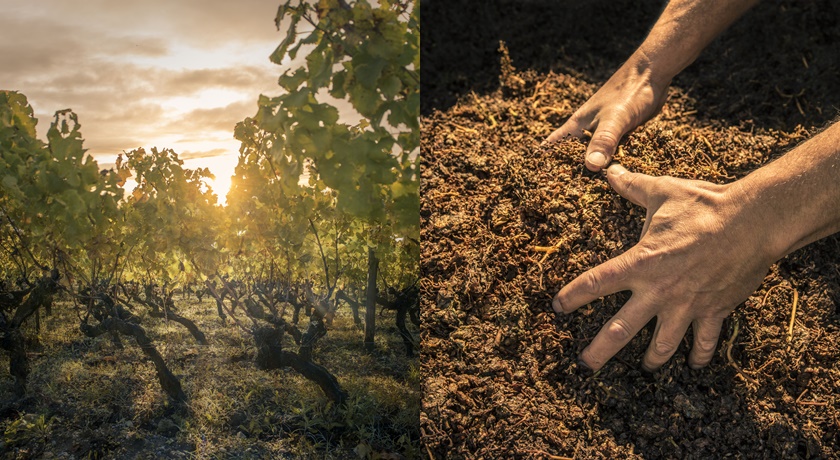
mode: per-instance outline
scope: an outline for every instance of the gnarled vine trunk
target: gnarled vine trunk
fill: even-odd
[[[296,354],[282,349],[282,340],[284,329],[276,326],[266,326],[258,328],[253,332],[258,351],[256,358],[257,367],[264,370],[277,369],[285,367],[293,368],[306,378],[316,383],[328,397],[337,404],[341,404],[346,401],[347,395],[340,385],[336,377],[323,366],[311,361],[311,351],[315,341],[327,332],[321,321],[320,327],[311,321],[309,330],[304,334],[301,343],[300,352]]]
[[[10,353],[10,373],[15,378],[14,387],[15,394],[20,397],[26,393],[26,382],[29,372],[29,362],[26,354],[24,338],[20,328],[24,321],[37,311],[41,307],[51,303],[53,294],[58,290],[58,281],[60,276],[57,270],[52,270],[49,276],[42,277],[15,311],[10,321],[5,312],[0,309],[0,347]]]
[[[147,287],[146,292],[146,300],[135,294],[130,295],[133,300],[147,306],[151,309],[150,316],[167,320],[171,320],[184,326],[196,340],[199,344],[204,345],[208,344],[205,334],[199,329],[193,321],[178,314],[173,309],[174,303],[171,297],[162,297],[155,294],[151,288]]]
[[[140,326],[138,318],[115,303],[113,299],[103,293],[99,293],[96,297],[100,305],[93,313],[100,322],[96,325],[89,325],[86,317],[80,325],[80,329],[87,337],[97,337],[108,332],[117,338],[119,334],[134,337],[143,352],[154,364],[159,381],[163,390],[178,404],[186,402],[187,398],[181,387],[179,380],[168,368],[162,356],[148,337],[144,328]]]
[[[368,267],[368,278],[366,294],[365,334],[364,345],[366,351],[371,352],[375,350],[375,326],[376,310],[377,290],[376,281],[378,269],[378,260],[372,247],[368,251],[369,260]]]

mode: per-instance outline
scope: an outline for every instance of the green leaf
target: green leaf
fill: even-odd
[[[311,92],[312,91],[305,87],[299,90],[291,92],[288,94],[281,97],[284,107],[291,109],[297,108],[301,107],[309,102],[311,96]]]
[[[305,82],[308,77],[308,72],[302,67],[296,70],[293,74],[289,75],[289,71],[285,72],[281,77],[279,77],[278,83],[281,87],[290,92],[297,90],[300,85]]]
[[[354,58],[354,74],[357,81],[364,87],[368,89],[376,89],[380,77],[384,68],[389,63],[383,59],[360,59],[358,65],[355,63],[358,61]]]
[[[321,51],[316,50],[306,57],[309,73],[309,83],[311,88],[316,89],[327,86],[330,82],[330,78],[332,74],[333,60],[333,53],[331,49],[327,48]],[[323,42],[324,46],[327,41]]]
[[[274,51],[269,58],[272,62],[279,65],[283,63],[283,59],[287,56],[288,47],[296,40],[297,26],[302,16],[300,12],[287,6],[281,10],[284,17],[289,17],[291,22],[285,37]],[[279,29],[280,20],[283,18],[275,19]],[[293,55],[289,57],[293,60]]]
[[[380,86],[380,90],[383,95],[387,99],[393,99],[399,93],[402,88],[402,84],[400,80],[397,76],[393,75],[383,78]]]
[[[376,111],[381,100],[376,92],[361,86],[356,86],[351,90],[350,99],[354,108],[362,115],[366,117],[372,116]]]
[[[337,99],[344,99],[346,95],[345,83],[347,72],[346,70],[342,70],[333,74],[332,79],[332,87],[330,91],[330,95]]]

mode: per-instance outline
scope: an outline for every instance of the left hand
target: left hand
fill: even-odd
[[[757,224],[760,207],[743,199],[732,185],[718,185],[701,181],[649,176],[628,171],[616,163],[607,169],[607,177],[612,187],[623,197],[647,209],[647,216],[639,243],[621,255],[584,273],[562,288],[554,297],[553,308],[559,313],[569,313],[599,298],[619,291],[630,290],[633,294],[628,302],[608,321],[581,355],[580,360],[593,370],[598,370],[621,349],[653,318],[657,318],[656,328],[642,362],[644,369],[654,371],[670,359],[690,326],[693,330],[693,345],[687,362],[694,369],[707,365],[713,357],[724,319],[759,286],[775,258],[767,251],[764,238],[771,230]]]

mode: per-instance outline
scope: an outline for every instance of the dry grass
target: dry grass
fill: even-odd
[[[418,358],[406,358],[391,314],[378,318],[377,354],[371,355],[362,352],[363,333],[355,327],[348,310],[340,310],[328,334],[316,346],[314,360],[334,373],[351,398],[346,408],[334,407],[317,386],[292,370],[261,371],[253,363],[255,351],[251,337],[230,322],[224,327],[215,313],[215,306],[207,300],[201,303],[176,299],[181,314],[195,321],[211,344],[199,346],[184,327],[148,317],[139,309],[144,326],[174,374],[178,376],[189,401],[184,410],[172,406],[161,389],[153,367],[131,339],[122,338],[124,349],[116,348],[107,335],[94,339],[82,336],[71,303],[58,303],[52,317],[46,319],[36,346],[30,347],[32,370],[28,384],[28,399],[18,403],[19,412],[0,420],[0,428],[5,434],[0,453],[9,458],[324,458],[371,457],[378,453],[399,453],[410,459],[419,455],[420,376]],[[8,373],[8,355],[0,355],[0,394],[11,394],[12,379]],[[36,337],[35,329],[28,324],[27,337]],[[5,398],[2,406],[10,407],[12,400]]]

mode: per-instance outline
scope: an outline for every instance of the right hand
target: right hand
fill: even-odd
[[[637,53],[629,60],[582,106],[558,129],[547,138],[547,142],[559,141],[567,136],[583,138],[585,129],[593,133],[586,152],[585,163],[588,169],[596,172],[608,166],[615,153],[621,138],[626,134],[647,121],[658,113],[664,104],[670,79],[666,81],[657,81],[653,78],[650,64],[643,54]]]
[[[688,329],[692,327],[694,344],[688,357],[688,363],[693,369],[707,365],[713,357],[724,320],[736,306],[749,297],[761,283],[778,254],[772,252],[767,233],[773,233],[769,226],[761,226],[768,203],[746,200],[742,185],[719,185],[701,181],[651,176],[630,172],[616,163],[607,169],[607,180],[618,193],[632,202],[648,209],[639,243],[620,255],[584,273],[563,287],[554,297],[553,307],[556,312],[569,313],[601,297],[629,289],[633,294],[623,307],[609,320],[578,358],[590,369],[597,371],[620,350],[653,318],[658,318],[652,339],[642,362],[643,368],[651,372],[663,365],[676,351]]]

